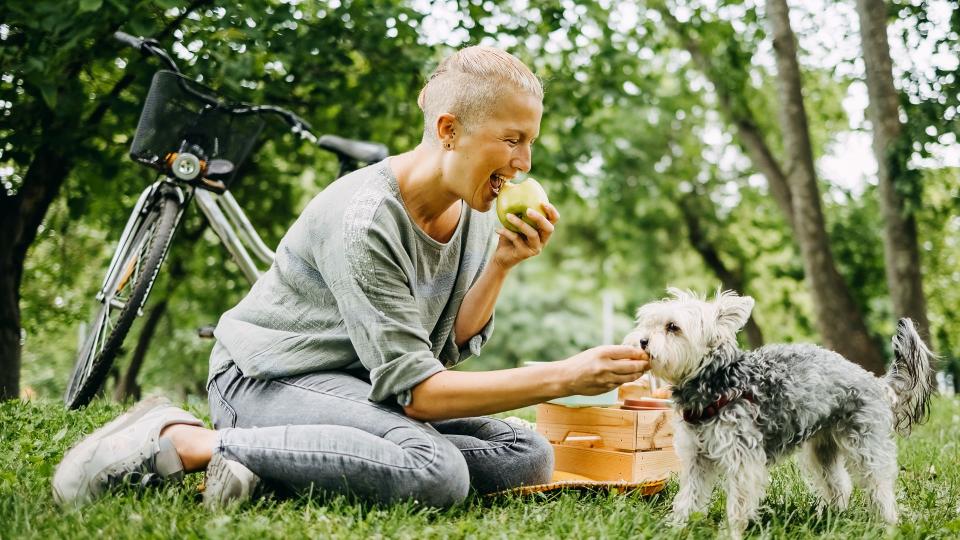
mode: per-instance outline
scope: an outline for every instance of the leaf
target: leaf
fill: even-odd
[[[44,101],[50,110],[55,110],[57,103],[57,87],[51,81],[45,81],[37,84],[40,90]]]
[[[102,4],[102,0],[80,0],[78,4],[78,8],[80,13],[90,12],[98,10]]]

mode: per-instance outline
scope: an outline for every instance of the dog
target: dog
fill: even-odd
[[[623,342],[648,352],[651,372],[671,383],[676,414],[675,447],[681,462],[678,492],[673,503],[672,524],[682,526],[693,512],[705,510],[719,476],[726,477],[728,527],[733,537],[740,537],[757,513],[769,481],[769,466],[799,449],[801,468],[820,500],[819,511],[828,503],[842,510],[847,507],[854,481],[869,495],[883,519],[891,524],[899,521],[894,489],[898,468],[894,432],[904,435],[928,417],[935,373],[930,364],[934,357],[909,319],[900,319],[893,343],[894,359],[889,372],[882,379],[834,352],[809,344],[777,344],[746,352],[738,348],[736,336],[751,314],[755,300],[729,291],[718,293],[712,302],[679,289],[667,289],[673,297],[642,306],[637,312],[636,325]]]

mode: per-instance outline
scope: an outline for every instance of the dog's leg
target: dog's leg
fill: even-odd
[[[685,524],[693,512],[701,512],[705,510],[710,501],[719,470],[716,464],[701,456],[680,457],[682,462],[679,480],[679,490],[673,501],[673,513],[670,520],[671,524],[678,526]]]
[[[753,426],[747,426],[745,422],[741,422],[736,427],[726,426],[722,431],[734,431],[734,440],[724,442],[726,447],[720,461],[726,478],[727,502],[727,514],[730,532],[734,538],[740,538],[751,520],[757,516],[760,504],[764,497],[769,481],[766,456],[762,443],[762,437]],[[731,433],[725,433],[725,438],[729,437]]]
[[[735,538],[740,538],[751,520],[755,518],[769,482],[769,477],[762,451],[759,456],[745,457],[736,465],[728,469],[726,475],[727,499],[727,514],[731,535]]]
[[[860,487],[870,495],[872,501],[880,515],[887,523],[896,524],[899,519],[895,495],[895,485],[897,472],[896,453],[896,445],[892,438],[886,438],[870,436],[861,440],[858,445],[846,448],[846,454],[847,460],[854,470]]]
[[[865,489],[871,493],[872,499],[883,519],[889,524],[894,525],[899,522],[899,515],[896,502],[895,491],[895,476],[892,478],[884,474],[880,474],[876,475],[870,474]]]
[[[831,504],[841,511],[847,508],[852,490],[852,483],[849,475],[844,465],[840,450],[831,433],[822,432],[803,445],[799,458],[799,463],[804,472],[807,479],[820,500],[818,504],[817,513],[821,514],[826,504]]]
[[[881,516],[887,522],[893,524],[898,523],[898,513],[895,495],[895,484],[898,471],[896,445],[892,435],[892,416],[888,408],[876,410],[866,410],[856,416],[855,430],[837,435],[844,457],[856,479],[858,485],[868,493]]]
[[[679,490],[673,501],[673,513],[670,519],[671,525],[680,526],[686,523],[691,513],[705,510],[710,500],[719,471],[717,465],[700,453],[693,436],[682,426],[675,427],[674,441],[675,449],[681,461],[681,468],[679,476]]]

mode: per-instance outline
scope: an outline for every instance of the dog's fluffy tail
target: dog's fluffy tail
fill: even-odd
[[[922,340],[917,332],[911,319],[904,318],[899,320],[896,334],[892,339],[894,359],[885,380],[896,396],[892,406],[895,417],[895,430],[902,435],[908,435],[915,424],[923,423],[929,415],[929,400],[935,389],[935,373],[932,363],[935,356]]]

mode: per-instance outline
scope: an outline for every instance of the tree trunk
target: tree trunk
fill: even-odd
[[[16,265],[5,259],[0,266],[0,401],[17,398],[19,394],[19,382],[21,355],[20,346],[21,341],[20,328],[19,293],[19,277],[15,275],[13,271],[15,267],[22,267],[22,263]]]
[[[884,360],[879,346],[869,335],[861,313],[842,277],[837,270],[830,247],[823,216],[802,92],[801,76],[797,58],[796,41],[789,20],[789,9],[785,0],[766,0],[766,9],[772,35],[774,52],[778,75],[778,91],[781,103],[781,122],[783,129],[784,147],[787,153],[787,178],[792,199],[795,234],[803,256],[804,269],[813,297],[818,328],[826,346],[875,373],[884,372]]]
[[[56,112],[43,108],[37,116],[40,142],[32,152],[33,158],[27,169],[23,183],[14,195],[7,194],[6,190],[0,189],[0,284],[0,400],[18,397],[21,359],[21,335],[19,293],[26,254],[36,237],[38,228],[72,168],[74,154],[64,153],[77,145],[73,141],[88,138],[122,90],[134,79],[127,74],[118,81],[105,99],[86,117],[57,117]],[[212,0],[195,0],[154,37],[158,39],[165,39],[196,9]],[[77,75],[89,59],[79,57],[65,70],[62,80],[74,85]],[[114,27],[104,38],[113,33]]]
[[[795,89],[790,95],[793,113],[800,112],[799,126],[795,126],[791,137],[785,136],[785,146],[794,156],[805,152],[790,145],[794,134],[806,141],[807,171],[797,177],[797,159],[791,159],[786,167],[780,164],[767,144],[750,108],[737,100],[719,78],[723,75],[716,72],[698,42],[662,3],[657,9],[669,27],[673,29],[699,69],[716,87],[719,108],[735,128],[740,141],[754,165],[766,178],[772,195],[783,213],[804,258],[804,271],[812,290],[818,329],[826,345],[871,371],[881,372],[884,364],[880,349],[870,337],[862,316],[841,276],[837,270],[830,251],[820,204],[801,93],[794,38],[787,18],[787,7],[781,0],[778,6],[768,2],[768,17],[781,10],[780,24],[789,38],[787,45],[794,71],[793,84]],[[783,75],[783,35],[778,42],[775,37],[775,49],[780,44],[781,50],[776,51],[782,92],[785,81]],[[794,189],[803,188],[801,204],[796,205]],[[791,123],[783,123],[786,131]],[[805,223],[797,223],[798,215]]]
[[[692,199],[693,195],[679,199],[678,204],[687,227],[688,236],[692,246],[703,259],[705,263],[717,276],[725,290],[734,290],[741,294],[745,293],[745,284],[741,273],[729,269],[720,257],[719,251],[704,232],[699,218],[700,210]],[[757,348],[765,344],[762,331],[751,314],[744,328],[749,346],[753,348]]]
[[[0,400],[18,398],[21,357],[21,335],[19,293],[26,254],[33,242],[47,209],[59,191],[71,166],[70,161],[57,150],[70,144],[62,140],[58,144],[50,134],[59,132],[57,125],[45,124],[41,142],[35,153],[20,190],[14,195],[9,195],[5,192],[0,193],[0,230],[4,231],[0,236],[0,310]]]
[[[166,312],[169,301],[165,298],[153,305],[140,333],[136,347],[127,369],[118,382],[114,394],[114,401],[123,402],[128,399],[139,400],[141,396],[141,388],[137,381],[138,374],[142,366],[159,323]]]
[[[916,224],[913,214],[906,207],[903,198],[896,188],[898,182],[911,181],[896,174],[903,172],[903,167],[897,165],[907,156],[896,155],[897,140],[904,135],[899,116],[899,103],[898,92],[894,85],[886,22],[887,6],[883,0],[857,0],[857,10],[860,22],[862,46],[869,100],[868,112],[873,126],[873,149],[878,166],[878,178],[881,208],[884,221],[884,238],[886,277],[896,317],[911,317],[923,338],[928,339],[928,323],[925,296],[923,292]]]

